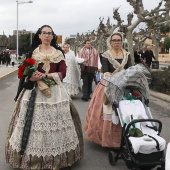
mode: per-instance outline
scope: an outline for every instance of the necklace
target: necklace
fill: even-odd
[[[121,48],[118,52],[119,53],[115,52],[112,48],[112,53],[116,56],[120,56],[120,55],[122,52]]]

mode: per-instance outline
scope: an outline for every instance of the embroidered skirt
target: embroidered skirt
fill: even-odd
[[[103,85],[99,83],[96,88],[94,92],[91,100],[90,103],[86,117],[84,125],[84,132],[88,140],[96,143],[101,145],[103,147],[109,147],[118,148],[120,147],[121,137],[121,126],[120,124],[116,125],[111,121],[111,116],[113,115],[107,115],[103,114],[103,101],[104,91],[104,87]]]
[[[45,169],[54,170],[59,170],[60,168],[69,167],[73,165],[76,161],[80,160],[83,156],[83,138],[81,124],[79,116],[76,109],[73,104],[69,97],[65,91],[63,86],[54,85],[50,89],[52,94],[51,98],[47,98],[42,92],[37,89],[36,90],[37,95],[36,96],[33,117],[30,133],[28,141],[27,146],[23,155],[20,154],[21,148],[21,142],[24,124],[25,122],[25,116],[27,108],[28,100],[31,94],[31,90],[25,90],[20,94],[19,98],[16,103],[9,129],[6,144],[6,161],[11,164],[13,168],[20,168],[26,170],[41,170]]]

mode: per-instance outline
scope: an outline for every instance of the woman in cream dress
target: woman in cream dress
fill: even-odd
[[[26,78],[27,80],[24,85],[24,88],[21,92],[16,102],[16,106],[14,110],[9,128],[6,145],[6,161],[11,164],[13,168],[20,168],[26,170],[58,170],[65,167],[71,167],[72,165],[83,157],[83,139],[80,119],[76,109],[65,90],[63,86],[62,81],[66,73],[66,68],[65,59],[63,54],[56,45],[56,38],[51,26],[45,25],[39,29],[35,35],[33,45],[34,50],[31,56],[36,62],[37,70],[33,73],[31,77]],[[49,87],[49,91],[50,95],[46,95],[38,86],[35,86],[36,95],[34,103],[34,107],[28,108],[27,105],[28,105],[32,90],[31,88],[32,84],[39,84],[44,77],[54,82],[54,84]],[[27,135],[24,131],[25,127],[30,130],[29,137],[26,142],[27,143],[26,148],[23,149],[23,142],[26,139],[22,137]],[[26,126],[27,117],[26,114],[28,110],[34,114],[30,119],[33,122]]]

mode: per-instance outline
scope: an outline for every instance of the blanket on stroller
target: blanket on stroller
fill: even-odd
[[[165,149],[165,147],[166,143],[164,139],[158,135],[158,132],[146,126],[147,125],[152,127],[153,125],[150,123],[152,122],[138,122],[140,123],[136,123],[135,126],[142,131],[143,135],[142,137],[129,137],[129,139],[131,143],[135,154],[139,152],[144,154],[148,154],[153,152],[157,152],[158,151],[157,146],[159,143],[159,151],[161,151]],[[119,107],[121,116],[123,121],[127,123],[130,123],[131,120],[130,119],[131,115],[133,115],[133,119],[148,119],[145,109],[142,102],[139,100],[132,100],[134,101],[126,100],[121,100],[119,103]],[[129,120],[129,122],[126,121]]]
[[[123,70],[117,73],[112,76],[105,77],[105,79],[107,83],[104,90],[107,97],[111,104],[115,102],[118,103],[123,97],[125,93],[128,86],[131,86],[137,88],[145,99],[149,99],[149,88],[147,78],[138,68],[137,65],[135,66],[133,66],[125,70]]]

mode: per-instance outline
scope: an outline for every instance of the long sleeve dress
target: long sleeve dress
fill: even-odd
[[[52,76],[56,84],[49,87],[51,93],[51,97],[45,96],[43,92],[36,86],[35,88],[36,92],[35,104],[34,108],[31,128],[30,133],[27,144],[24,154],[21,155],[21,147],[22,137],[25,121],[25,117],[28,103],[30,95],[32,90],[24,89],[23,90],[17,100],[15,109],[13,113],[11,122],[9,127],[6,145],[6,161],[11,164],[13,168],[20,168],[26,170],[41,170],[45,169],[52,170],[59,170],[60,168],[69,167],[73,165],[77,161],[81,159],[83,155],[83,139],[80,119],[76,109],[70,100],[70,99],[61,82],[64,77],[65,77],[66,71],[65,59],[62,53],[54,48],[52,54],[46,55],[40,52],[39,47],[34,50],[32,57],[36,62],[39,71],[45,73],[51,73]]]
[[[103,101],[104,93],[104,88],[103,84],[106,82],[102,81],[97,85],[97,86],[94,92],[91,100],[89,106],[84,125],[84,132],[86,136],[87,140],[94,142],[104,147],[120,148],[121,134],[121,125],[119,124],[117,125],[113,124],[112,119],[112,114],[114,114],[113,110],[110,110],[113,108],[107,108],[107,104],[106,106]],[[120,70],[120,68],[124,68],[125,69],[131,66],[131,60],[129,54],[125,50],[123,51],[124,59],[114,59],[115,57],[109,50],[102,54],[102,56],[101,60],[103,73],[109,72],[110,73],[116,72]]]

